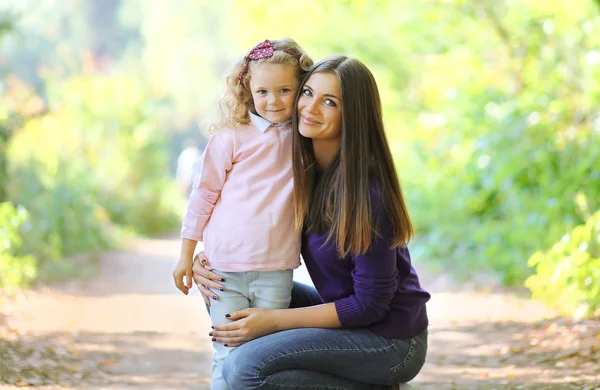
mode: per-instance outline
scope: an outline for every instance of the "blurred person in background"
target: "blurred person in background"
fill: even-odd
[[[183,192],[186,194],[190,193],[194,167],[201,155],[197,145],[196,141],[190,138],[185,140],[182,152],[179,154],[177,162],[176,180]]]

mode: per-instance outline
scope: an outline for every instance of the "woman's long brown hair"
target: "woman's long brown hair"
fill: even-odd
[[[293,159],[295,212],[295,224],[297,229],[312,232],[329,232],[328,241],[335,240],[339,256],[364,254],[369,248],[374,237],[379,234],[375,227],[374,214],[375,204],[371,208],[373,192],[379,193],[378,200],[384,202],[384,216],[390,220],[392,231],[392,247],[406,246],[414,233],[413,228],[405,203],[384,128],[380,97],[374,77],[366,66],[356,59],[343,56],[331,56],[315,64],[303,81],[298,91],[297,101],[307,81],[313,73],[326,72],[337,75],[340,82],[342,114],[341,148],[339,154],[324,172],[318,171],[311,140],[302,136],[298,131],[298,113],[294,112]]]

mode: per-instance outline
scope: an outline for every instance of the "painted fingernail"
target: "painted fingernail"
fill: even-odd
[[[212,329],[214,329],[214,326],[211,326]]]
[[[206,259],[204,259],[202,260],[201,261],[202,264],[206,263]]]
[[[225,278],[221,278],[220,280],[221,282],[225,282]]]
[[[230,318],[232,316],[230,314],[226,314],[225,316],[226,318]]]
[[[228,344],[224,344],[225,347],[228,347]]]
[[[224,291],[224,288],[222,287],[219,288],[220,291]]]
[[[213,332],[209,332],[209,336],[213,336]]]
[[[215,295],[214,294],[212,298],[215,300],[217,300],[217,296]]]
[[[216,338],[213,337],[212,340],[213,342],[216,341]]]

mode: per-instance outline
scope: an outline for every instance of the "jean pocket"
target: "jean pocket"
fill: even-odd
[[[413,379],[420,371],[424,364],[426,355],[427,345],[427,336],[426,333],[404,341],[409,344],[408,352],[406,354],[397,364],[390,368],[390,379],[392,384],[397,383],[405,383]]]

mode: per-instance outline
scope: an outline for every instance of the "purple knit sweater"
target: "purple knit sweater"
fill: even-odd
[[[414,337],[428,327],[428,321],[425,304],[430,298],[430,294],[421,288],[417,274],[411,263],[409,252],[406,247],[390,249],[392,242],[389,238],[392,232],[390,221],[385,215],[383,204],[376,191],[371,191],[371,200],[373,207],[373,218],[380,234],[372,243],[366,254],[358,256],[349,255],[345,258],[339,258],[334,242],[325,244],[328,233],[304,233],[302,239],[302,256],[316,289],[325,303],[334,302],[342,328],[354,328],[365,327],[382,337],[402,339]]]

